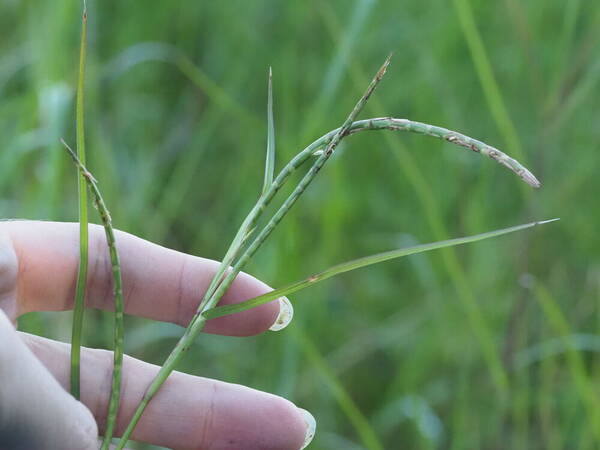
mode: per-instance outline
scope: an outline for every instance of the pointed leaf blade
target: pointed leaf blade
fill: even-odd
[[[273,181],[275,160],[275,133],[274,129],[273,106],[272,81],[272,69],[269,67],[268,96],[267,119],[268,123],[267,146],[265,165],[265,173],[262,193],[264,194],[270,187]]]
[[[457,238],[393,250],[368,256],[339,264],[314,275],[281,288],[237,304],[216,307],[206,311],[203,315],[208,319],[220,317],[244,311],[262,305],[278,298],[301,290],[339,274],[385,261],[410,255],[453,246],[466,244],[491,238],[552,222],[559,219],[553,219],[545,221],[533,222],[470,236]]]

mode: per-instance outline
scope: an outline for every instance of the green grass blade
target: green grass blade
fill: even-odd
[[[573,343],[571,326],[567,317],[556,300],[545,286],[534,278],[526,279],[526,286],[531,289],[547,321],[555,333],[569,343],[569,348],[566,353],[566,364],[572,378],[574,387],[580,399],[581,404],[586,411],[585,419],[588,423],[588,427],[592,431],[597,442],[600,441],[600,403],[595,388],[595,383],[590,379],[590,375],[586,366],[586,362]]]
[[[519,159],[524,160],[524,156],[519,138],[514,124],[506,107],[500,88],[493,71],[485,45],[477,26],[470,0],[453,0],[454,8],[458,16],[460,25],[466,41],[479,79],[487,102],[493,117],[500,131],[506,140],[506,148]]]
[[[115,58],[107,64],[104,73],[104,78],[111,80],[116,78],[138,64],[147,61],[156,61],[171,64],[175,67],[213,102],[229,112],[247,126],[260,126],[260,121],[225,91],[206,72],[184,53],[175,46],[161,42],[142,42],[133,45],[123,51]]]
[[[80,399],[80,359],[81,343],[85,305],[85,296],[88,265],[88,218],[86,180],[80,173],[78,177],[79,218],[80,232],[79,231],[80,247],[79,263],[74,304],[71,345],[71,376],[70,385],[71,393],[76,399]],[[81,36],[79,70],[77,91],[76,122],[77,156],[84,165],[86,160],[85,151],[84,110],[84,82],[86,58],[87,36],[87,12],[84,4]]]
[[[289,329],[293,336],[298,342],[302,350],[313,367],[328,388],[332,396],[338,404],[340,408],[346,416],[349,422],[353,426],[366,449],[371,450],[382,450],[384,447],[380,441],[376,432],[368,419],[356,403],[339,378],[334,372],[326,359],[320,352],[303,328],[297,324]]]
[[[106,239],[111,261],[113,281],[113,291],[115,306],[114,319],[115,323],[114,330],[114,350],[113,371],[111,391],[104,436],[101,449],[108,450],[113,434],[119,408],[121,384],[121,378],[124,349],[124,307],[121,270],[119,257],[116,246],[116,242],[110,214],[107,208],[94,178],[70,147],[62,140],[64,147],[70,155],[91,192],[94,199],[94,204],[98,211],[105,230]]]
[[[561,89],[561,83],[566,73],[572,66],[568,61],[573,52],[572,46],[581,5],[581,0],[574,0],[570,2],[565,2],[564,8],[562,28],[557,48],[555,53],[556,57],[554,63],[554,72],[551,78],[548,91],[549,93],[545,106],[545,111],[551,111],[555,109],[560,101]]]
[[[459,261],[454,249],[450,247],[442,251],[442,261],[457,293],[457,299],[475,336],[475,340],[481,351],[491,377],[502,398],[506,397],[508,390],[508,378],[501,360],[501,356],[497,350],[491,326],[484,317],[463,266]],[[393,152],[404,177],[414,189],[418,203],[424,213],[426,221],[436,240],[444,240],[449,238],[442,216],[442,208],[440,202],[436,197],[431,180],[425,174],[406,146],[389,134],[385,134],[384,138]],[[325,2],[322,8],[317,9],[324,19],[323,24],[329,31],[331,37],[335,39],[341,29],[337,13],[326,13],[330,9]],[[367,74],[357,59],[353,59],[349,65],[350,73],[356,85],[360,86],[367,81]],[[375,98],[370,104],[371,110],[375,115],[385,115],[387,109],[379,99]],[[524,178],[525,171],[518,175],[534,187],[538,186],[534,179]]]
[[[266,155],[264,183],[262,192],[263,196],[268,190],[273,182],[275,159],[275,137],[273,113],[272,79],[272,69],[269,67],[268,96],[267,118],[268,122],[267,149]]]
[[[413,246],[389,251],[368,256],[339,264],[316,274],[287,286],[237,304],[222,306],[206,311],[203,315],[208,319],[225,316],[247,310],[301,290],[339,274],[389,260],[437,249],[475,242],[522,230],[554,221],[558,219],[534,222],[488,232],[475,235]]]
[[[346,73],[346,68],[352,59],[352,55],[357,53],[366,25],[376,7],[377,3],[370,0],[357,0],[347,9],[350,16],[344,23],[344,28],[334,39],[336,46],[336,50],[324,74],[320,90],[315,99],[305,118],[305,123],[300,134],[302,139],[308,139],[318,130],[320,125],[332,109],[332,105],[339,96],[343,80]],[[335,9],[325,4],[318,8],[320,13],[325,9],[330,10]],[[340,13],[336,10],[335,14]]]

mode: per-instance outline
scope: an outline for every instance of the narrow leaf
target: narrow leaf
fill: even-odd
[[[274,175],[275,153],[275,137],[273,113],[272,75],[272,69],[269,67],[268,90],[268,98],[267,117],[268,123],[267,146],[265,165],[265,170],[264,183],[262,193],[264,195],[268,191],[272,184]]]
[[[551,222],[559,219],[553,219],[548,221],[534,222],[470,236],[408,247],[372,255],[339,264],[314,275],[281,288],[237,304],[222,306],[208,310],[203,314],[205,318],[211,319],[236,313],[253,308],[301,290],[339,274],[385,261],[427,251],[479,241]]]
[[[70,385],[71,394],[78,400],[80,396],[80,357],[85,305],[86,284],[88,268],[88,215],[86,181],[84,177],[80,174],[78,178],[79,222],[79,263],[74,304],[71,345],[71,362]],[[87,11],[84,3],[81,34],[79,70],[78,78],[76,108],[76,130],[77,154],[80,161],[84,164],[86,160],[85,149],[84,110],[84,85],[86,58],[87,36]]]

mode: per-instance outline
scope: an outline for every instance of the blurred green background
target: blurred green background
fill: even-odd
[[[188,253],[219,259],[260,191],[266,141],[267,66],[273,66],[278,168],[308,143],[340,124],[388,53],[394,51],[393,65],[361,118],[389,115],[423,121],[459,131],[503,149],[529,166],[545,186],[535,192],[508,171],[472,153],[427,137],[387,132],[365,133],[349,138],[247,269],[276,288],[340,261],[396,247],[486,231],[529,221],[561,217],[558,223],[469,246],[412,257],[357,271],[294,295],[297,316],[288,330],[247,339],[203,336],[180,368],[185,371],[243,384],[285,396],[315,414],[319,426],[313,449],[571,449],[600,448],[600,254],[598,194],[600,39],[600,3],[591,1],[437,0],[178,1],[174,2],[90,0],[86,112],[88,162],[101,187],[117,228]],[[77,221],[76,172],[58,144],[59,136],[74,142],[74,99],[77,71],[81,1],[3,0],[0,5],[0,199],[3,217]],[[173,325],[128,319],[126,341],[127,353],[160,364],[183,330]],[[21,328],[66,341],[70,335],[70,313],[41,313],[21,318]],[[86,346],[111,346],[112,318],[93,310],[86,315]]]

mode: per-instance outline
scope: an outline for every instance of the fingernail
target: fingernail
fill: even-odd
[[[304,443],[300,450],[306,448],[310,444],[314,437],[316,432],[316,421],[312,414],[306,410],[301,408],[298,408],[302,414],[304,418],[307,427],[306,432]]]
[[[293,317],[294,311],[293,307],[289,300],[285,297],[281,297],[279,300],[280,307],[278,316],[276,320],[269,330],[274,331],[279,331],[285,328],[291,321]]]

